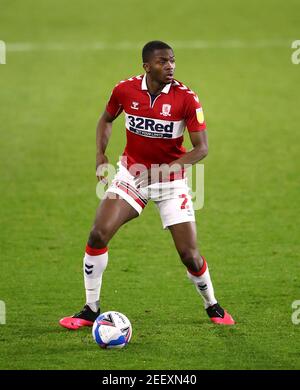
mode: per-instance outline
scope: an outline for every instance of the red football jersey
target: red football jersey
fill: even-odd
[[[189,132],[202,131],[206,129],[202,108],[197,95],[187,87],[179,81],[175,80],[165,86],[159,95],[155,98],[153,102],[147,88],[146,79],[146,75],[140,75],[121,82],[114,87],[109,101],[106,107],[107,112],[113,116],[118,116],[122,110],[125,114],[125,120],[127,141],[123,156],[122,163],[129,169],[132,164],[142,164],[149,168],[153,164],[167,164],[181,157],[186,151],[182,145],[183,141],[183,134],[186,126]]]

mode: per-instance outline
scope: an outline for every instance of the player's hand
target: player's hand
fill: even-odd
[[[163,165],[159,167],[154,167],[150,169],[144,171],[137,176],[135,180],[135,184],[137,188],[142,188],[155,183],[160,182],[169,181],[170,173],[170,169],[168,165]]]
[[[105,185],[109,184],[108,183],[108,181],[105,175],[105,173],[107,173],[108,158],[104,155],[103,155],[98,156],[97,154],[96,163],[96,176],[98,180],[99,181]]]

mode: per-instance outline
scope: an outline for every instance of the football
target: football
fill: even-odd
[[[132,327],[130,322],[128,318],[123,314],[119,312],[115,311],[109,311],[99,315],[96,319],[93,325],[92,332],[93,337],[97,344],[102,348],[108,349],[115,348],[122,348],[129,343],[132,335]]]

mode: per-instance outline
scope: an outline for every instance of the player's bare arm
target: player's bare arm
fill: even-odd
[[[194,148],[178,159],[169,164],[171,168],[171,166],[178,166],[183,167],[187,165],[192,165],[200,161],[205,158],[208,154],[208,142],[207,131],[206,130],[199,132],[189,132],[189,136],[192,144]]]
[[[105,110],[99,119],[97,126],[96,133],[96,175],[99,180],[104,180],[104,176],[103,176],[102,172],[108,162],[108,159],[105,153],[111,133],[112,129],[112,123],[115,118],[111,115]]]
[[[167,180],[171,172],[179,172],[182,168],[190,166],[200,161],[207,156],[208,152],[208,139],[206,130],[201,132],[197,131],[193,132],[189,132],[190,139],[193,146],[193,149],[174,161],[167,165],[165,164],[159,167],[155,167],[147,170],[143,172],[137,177],[136,182],[137,187],[144,187],[148,185],[156,182],[159,177],[162,181]],[[157,170],[157,172],[153,171]]]

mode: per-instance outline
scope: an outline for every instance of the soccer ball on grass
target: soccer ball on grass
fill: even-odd
[[[93,325],[92,332],[93,337],[97,344],[102,348],[122,348],[129,343],[132,335],[132,327],[130,322],[128,318],[123,314],[119,312],[115,311],[109,311],[99,315],[96,319]]]

